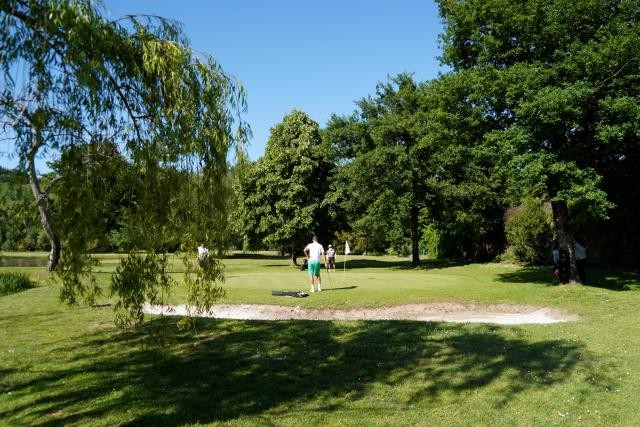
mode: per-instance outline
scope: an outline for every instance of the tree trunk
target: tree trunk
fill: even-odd
[[[416,266],[420,265],[419,250],[419,210],[416,206],[413,206],[410,213],[411,217],[411,232],[412,254],[412,265]]]
[[[29,183],[37,205],[43,228],[51,246],[47,264],[47,270],[52,273],[56,268],[59,262],[60,256],[60,241],[51,223],[49,207],[49,201],[47,193],[43,192],[40,187],[40,184],[35,167],[35,160],[36,154],[42,142],[39,130],[35,128],[34,135],[34,140],[28,153],[28,165]]]
[[[561,283],[568,283],[573,284],[580,283],[578,275],[575,257],[575,249],[574,238],[569,229],[569,216],[566,202],[562,201],[551,202],[554,222],[558,233],[559,250],[566,255],[564,256],[561,255],[560,264],[560,279]]]
[[[290,266],[294,266],[296,267],[300,266],[297,264],[297,256],[296,252],[294,248],[292,248],[291,251]]]

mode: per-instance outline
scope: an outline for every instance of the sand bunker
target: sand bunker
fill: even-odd
[[[523,324],[549,324],[577,320],[577,316],[554,309],[512,304],[482,305],[468,303],[432,303],[430,304],[411,304],[385,307],[344,309],[319,309],[274,305],[255,305],[251,304],[229,305],[225,304],[215,305],[210,312],[196,315],[200,317],[208,317],[222,319],[253,320],[317,320],[321,321],[342,320],[395,320],[436,321],[466,323],[486,323],[510,325]],[[176,315],[184,316],[189,314],[186,305],[169,306],[145,305],[143,312],[151,314]]]

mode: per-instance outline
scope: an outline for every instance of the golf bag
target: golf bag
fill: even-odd
[[[294,297],[301,298],[309,296],[309,294],[304,292],[294,291],[275,291],[276,290],[272,291],[272,296],[277,296]]]
[[[307,270],[308,268],[308,262],[306,258],[303,261],[303,262],[300,267],[300,270],[303,271]]]

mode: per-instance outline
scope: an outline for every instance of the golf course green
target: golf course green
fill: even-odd
[[[526,268],[502,264],[467,264],[426,260],[420,268],[412,268],[407,258],[351,256],[345,269],[323,274],[324,291],[305,298],[272,297],[271,290],[308,290],[306,272],[289,267],[286,259],[269,253],[231,254],[226,259],[225,304],[278,304],[314,309],[372,308],[421,303],[521,304],[556,309],[575,314],[579,320],[549,325],[512,325],[402,321],[254,321],[199,319],[187,330],[178,330],[175,317],[148,316],[143,326],[123,332],[116,327],[107,284],[120,255],[99,255],[98,280],[106,291],[94,307],[61,305],[58,298],[59,286],[43,270],[44,253],[3,253],[1,272],[23,272],[38,284],[35,288],[0,297],[0,424],[5,425],[424,425],[622,425],[639,425],[637,406],[640,393],[640,336],[637,332],[640,280],[633,274],[589,269],[590,286],[557,286],[548,268]],[[184,290],[179,290],[167,300],[176,304],[184,301]],[[181,277],[181,265],[177,257],[173,264],[176,280]]]

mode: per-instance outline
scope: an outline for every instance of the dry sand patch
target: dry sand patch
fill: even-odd
[[[482,305],[470,303],[431,303],[427,304],[410,304],[373,308],[327,309],[304,308],[297,306],[289,306],[258,304],[216,304],[209,313],[195,313],[184,305],[169,306],[145,305],[143,312],[151,314],[174,315],[193,315],[197,317],[205,317],[223,319],[252,320],[316,320],[321,321],[344,320],[394,320],[437,321],[463,323],[486,323],[512,325],[519,324],[550,324],[577,320],[578,316],[550,308],[511,304]]]

